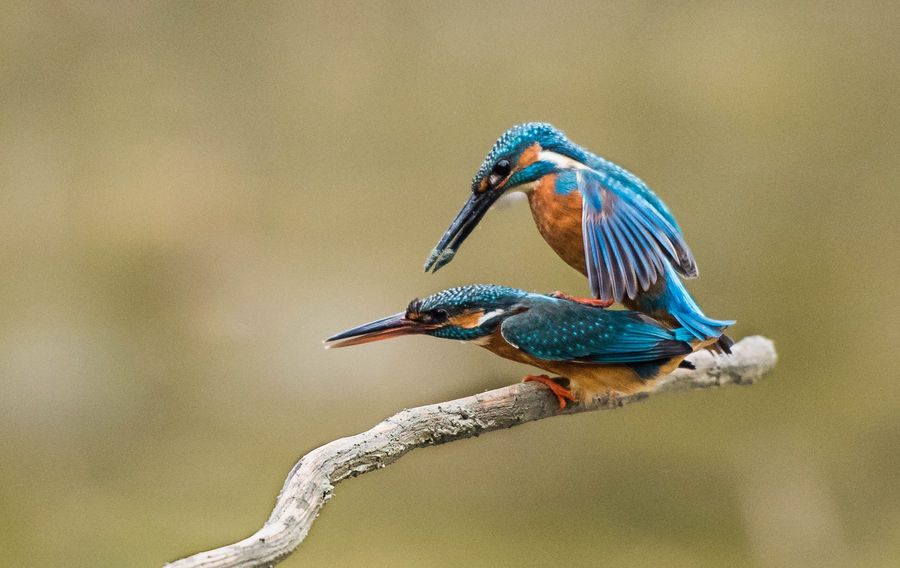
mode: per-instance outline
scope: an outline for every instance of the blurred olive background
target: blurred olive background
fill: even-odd
[[[664,396],[620,411],[546,421],[411,454],[391,468],[344,483],[288,566],[736,566],[895,566],[900,550],[900,374],[897,370],[900,184],[900,8],[891,3],[490,3],[64,2],[5,2],[0,10],[0,486],[0,565],[152,566],[244,537],[262,524],[293,461],[319,444],[366,429],[401,408],[444,400],[515,382],[530,370],[458,343],[417,338],[334,352],[323,351],[319,340],[341,329],[402,309],[411,298],[454,285],[481,281],[586,294],[586,283],[543,244],[523,203],[490,214],[453,263],[436,275],[423,275],[421,264],[467,195],[472,175],[496,137],[515,122],[544,119],[562,127],[575,141],[636,171],[664,198],[681,222],[703,273],[691,286],[708,315],[739,320],[732,335],[766,334],[778,342],[779,368],[758,386]]]

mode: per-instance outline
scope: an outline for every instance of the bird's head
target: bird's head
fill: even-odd
[[[473,178],[470,196],[425,263],[425,271],[436,270],[450,262],[461,244],[471,233],[493,204],[504,194],[513,191],[532,191],[545,176],[584,168],[585,152],[571,141],[559,130],[547,123],[525,123],[510,128],[497,140]]]
[[[503,320],[526,309],[520,302],[529,294],[521,290],[495,285],[472,285],[445,290],[425,298],[412,300],[405,311],[348,330],[331,337],[325,341],[328,348],[351,346],[405,335],[424,334],[443,338],[470,341],[490,335]]]

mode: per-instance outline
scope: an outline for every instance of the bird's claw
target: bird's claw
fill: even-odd
[[[564,299],[592,307],[605,308],[609,307],[614,303],[613,300],[605,300],[593,298],[582,298],[569,295],[557,290],[550,295],[553,297],[559,299]]]
[[[566,401],[569,401],[573,403],[578,402],[574,396],[569,390],[562,386],[557,382],[546,375],[529,375],[524,378],[522,382],[538,382],[543,384],[548,387],[553,394],[557,397],[559,403],[559,407],[561,410],[565,409],[567,405]]]

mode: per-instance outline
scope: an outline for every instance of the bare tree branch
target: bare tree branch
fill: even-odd
[[[202,552],[169,564],[170,568],[207,568],[272,566],[287,557],[303,541],[320,510],[333,494],[334,485],[345,479],[387,466],[415,448],[449,442],[550,417],[588,411],[615,408],[647,398],[648,394],[621,396],[614,400],[604,398],[561,411],[554,396],[544,387],[535,383],[518,383],[510,386],[451,401],[401,411],[365,432],[328,443],[303,456],[290,472],[269,518],[259,531],[239,542],[206,552]],[[737,384],[752,384],[775,366],[776,354],[773,342],[761,336],[751,336],[734,345],[732,356],[715,356],[707,351],[692,354],[689,359],[696,365],[696,370],[679,370],[663,380],[653,393]]]

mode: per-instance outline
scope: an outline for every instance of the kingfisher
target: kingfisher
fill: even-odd
[[[575,144],[561,131],[548,123],[525,123],[513,127],[500,136],[474,176],[469,197],[425,263],[425,271],[436,271],[451,261],[462,244],[496,201],[505,194],[517,191],[526,193],[536,226],[547,243],[566,263],[587,276],[595,300],[573,298],[560,293],[555,295],[604,307],[620,301],[626,308],[644,313],[672,328],[681,328],[698,340],[719,339],[711,345],[712,350],[728,352],[732,341],[722,332],[735,321],[716,320],[706,316],[685,287],[681,277],[692,278],[698,276],[697,264],[674,217],[659,197],[638,177],[621,167]]]
[[[505,286],[477,284],[448,289],[410,303],[405,311],[347,330],[325,340],[326,347],[346,347],[400,336],[420,334],[475,343],[501,357],[536,367],[561,377],[553,380],[547,375],[529,375],[523,380],[544,383],[557,398],[561,410],[571,403],[591,401],[600,394],[613,396],[651,390],[659,379],[679,367],[694,368],[684,357],[714,340],[700,341],[691,331],[681,327],[672,329],[642,313],[625,310],[608,310],[552,294],[537,294]]]

